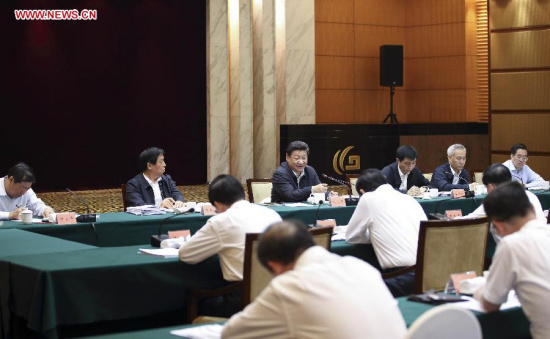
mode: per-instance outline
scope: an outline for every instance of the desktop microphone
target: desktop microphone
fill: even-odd
[[[323,200],[319,200],[319,205],[317,209],[313,223],[310,227],[316,227],[317,223],[317,220],[319,212],[321,205],[325,204]]]
[[[150,242],[151,246],[160,248],[161,242],[169,238],[168,234],[162,234],[162,227],[165,221],[173,218],[180,215],[186,215],[189,213],[193,213],[195,208],[191,208],[185,212],[181,213],[176,213],[173,215],[163,219],[159,224],[158,233],[157,235],[151,235]]]
[[[94,214],[90,213],[90,209],[88,204],[86,200],[84,198],[72,191],[68,188],[65,189],[65,190],[80,200],[86,205],[87,212],[88,213],[79,215],[76,219],[79,222],[85,222],[92,223],[97,221],[98,217],[96,214]]]
[[[465,194],[464,197],[466,198],[470,198],[475,196],[475,192],[470,190],[468,186],[468,189],[465,190]],[[459,175],[458,177],[460,182],[461,179],[465,184],[469,186],[470,183],[465,179]],[[454,176],[453,174],[447,171],[446,171],[443,173]]]
[[[352,191],[350,186],[352,185],[356,185],[350,182],[349,183],[332,177],[325,174],[320,174],[322,175],[322,177],[326,178],[346,187],[349,195],[348,198],[345,198],[346,206],[355,206],[358,204],[359,200],[358,198],[353,198],[352,195]]]
[[[515,178],[520,180],[522,186],[525,188],[525,185],[521,177],[513,174],[510,175]]]

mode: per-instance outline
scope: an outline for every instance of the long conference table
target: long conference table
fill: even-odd
[[[117,332],[139,328],[148,328],[185,323],[185,297],[188,290],[194,288],[216,288],[226,285],[220,270],[218,257],[214,256],[197,265],[188,265],[175,258],[165,259],[137,253],[140,248],[148,248],[150,234],[157,234],[159,224],[170,215],[152,216],[137,216],[125,213],[106,213],[95,224],[95,232],[91,224],[64,225],[38,224],[26,226],[16,222],[5,222],[0,228],[0,281],[1,327],[3,336],[20,337],[30,334],[51,338],[78,336],[85,334]],[[292,218],[311,224],[315,219],[335,218],[338,224],[347,224],[355,207],[292,207],[278,206],[273,208],[285,219]],[[441,212],[447,209],[462,209],[464,215],[474,210],[482,201],[484,197],[473,199],[460,199],[454,200],[443,198],[419,201],[426,213]],[[353,255],[379,267],[371,245],[351,245],[344,242],[332,242],[331,251],[343,255]],[[197,214],[174,217],[165,221],[163,231],[189,228],[193,234],[204,224],[208,217]],[[544,208],[550,207],[550,193],[546,192],[536,192]],[[528,333],[528,326],[521,326],[519,333]]]

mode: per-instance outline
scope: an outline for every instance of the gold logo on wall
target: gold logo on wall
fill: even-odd
[[[342,175],[344,171],[355,170],[360,170],[360,155],[353,155],[347,156],[350,150],[354,148],[354,146],[347,146],[343,151],[339,150],[335,153],[333,160],[333,165],[334,171],[340,175]],[[344,166],[344,161],[346,160],[346,156],[349,163]]]

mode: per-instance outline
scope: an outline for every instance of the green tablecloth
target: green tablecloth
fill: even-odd
[[[490,314],[485,314],[477,312],[473,312],[477,318],[482,329],[484,339],[497,339],[530,338],[529,323],[521,308],[515,308],[504,311],[501,311]],[[157,339],[170,338],[175,338],[169,331],[200,325],[181,325],[170,327],[155,329],[103,335],[90,337],[85,338],[122,339],[146,339],[153,338]],[[434,307],[430,305],[408,301],[404,298],[398,298],[398,305],[408,327],[419,317],[428,310]]]

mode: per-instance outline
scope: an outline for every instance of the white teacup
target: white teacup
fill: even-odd
[[[485,186],[483,185],[477,185],[475,188],[475,193],[476,195],[480,195],[485,193]]]
[[[20,212],[19,217],[23,224],[27,225],[32,224],[33,212],[30,210],[27,209]]]
[[[549,181],[545,181],[541,183],[542,188],[545,190],[546,190],[550,189],[550,183]]]
[[[437,197],[439,194],[439,190],[436,188],[431,188],[429,191],[429,196],[433,198]]]
[[[319,201],[323,201],[324,203],[325,199],[325,193],[313,193],[315,203],[317,204]]]

